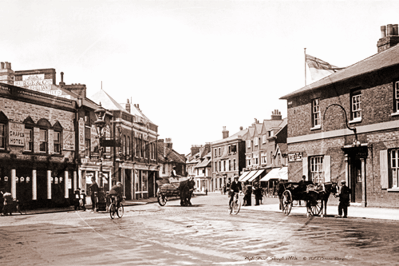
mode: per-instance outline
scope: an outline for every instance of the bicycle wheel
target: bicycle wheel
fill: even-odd
[[[122,217],[124,213],[124,207],[122,203],[120,203],[120,205],[118,209],[117,210],[117,215],[119,218],[123,218]]]
[[[111,203],[110,208],[110,215],[111,219],[114,219],[115,217],[116,212],[116,208],[114,203]]]

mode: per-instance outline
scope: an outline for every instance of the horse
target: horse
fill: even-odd
[[[337,183],[335,182],[327,182],[329,183],[325,183],[322,185],[323,189],[319,192],[315,191],[308,191],[307,196],[307,201],[306,208],[307,206],[308,215],[310,212],[310,208],[312,204],[315,205],[319,199],[320,201],[321,199],[321,217],[326,216],[327,216],[327,203],[331,192],[334,196],[337,192]]]
[[[194,180],[189,179],[179,183],[179,187],[178,187],[180,194],[180,205],[183,206],[191,206],[191,198],[193,190],[194,190],[195,182]]]

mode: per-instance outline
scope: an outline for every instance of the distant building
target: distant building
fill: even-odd
[[[158,152],[158,162],[160,166],[159,173],[160,178],[172,178],[171,182],[179,182],[187,179],[186,164],[186,159],[184,155],[180,154],[173,149],[173,144],[171,138],[159,139],[157,144]]]

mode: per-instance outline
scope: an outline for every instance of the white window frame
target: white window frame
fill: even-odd
[[[389,180],[388,185],[389,183],[389,188],[397,188],[399,184],[399,149],[391,149],[389,152],[390,159],[389,162],[389,170],[390,168],[389,176]]]
[[[54,131],[53,134],[53,148],[54,146],[53,150],[55,154],[61,154],[61,132],[59,131]],[[56,137],[58,134],[58,142],[56,142]],[[58,152],[56,149],[58,146]]]
[[[267,153],[261,153],[261,164],[267,164]]]
[[[351,97],[351,113],[352,121],[360,121],[362,118],[361,99],[361,92],[359,91],[357,91],[353,93]]]
[[[33,152],[33,128],[25,128],[24,132],[25,136],[25,144],[24,151],[29,152]]]
[[[395,112],[398,113],[399,113],[399,81],[396,81],[395,84],[395,89],[394,87],[395,91],[394,94],[395,108]]]
[[[39,144],[40,142],[39,148],[39,152],[42,153],[47,153],[48,151],[48,130],[46,129],[40,129],[39,138]],[[43,137],[42,135],[42,131],[44,134],[44,139],[41,137]],[[42,150],[42,146],[44,143],[44,150]]]
[[[315,183],[324,183],[325,177],[324,178],[324,173],[323,162],[324,156],[311,156],[313,157],[309,157],[309,166],[310,180],[314,182]]]
[[[262,143],[266,143],[267,141],[267,137],[268,136],[264,135],[262,137]]]
[[[320,128],[321,126],[321,118],[320,103],[320,99],[318,98],[312,100],[312,122],[313,128]]]
[[[254,139],[254,146],[258,146],[258,139],[256,136]]]

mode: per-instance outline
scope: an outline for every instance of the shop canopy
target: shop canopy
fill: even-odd
[[[240,183],[243,179],[244,178],[250,173],[250,171],[246,171],[248,172],[245,172],[240,176],[238,181],[240,181]]]
[[[247,180],[250,182],[254,181],[258,176],[264,172],[264,169],[260,170],[258,170],[255,175],[254,175],[249,179]]]
[[[258,171],[256,170],[252,171],[250,171],[249,174],[244,177],[241,181],[241,182],[245,182],[252,178]]]
[[[270,171],[267,175],[263,177],[260,181],[268,181],[272,179],[288,180],[288,167],[284,167],[280,168],[275,168]]]

